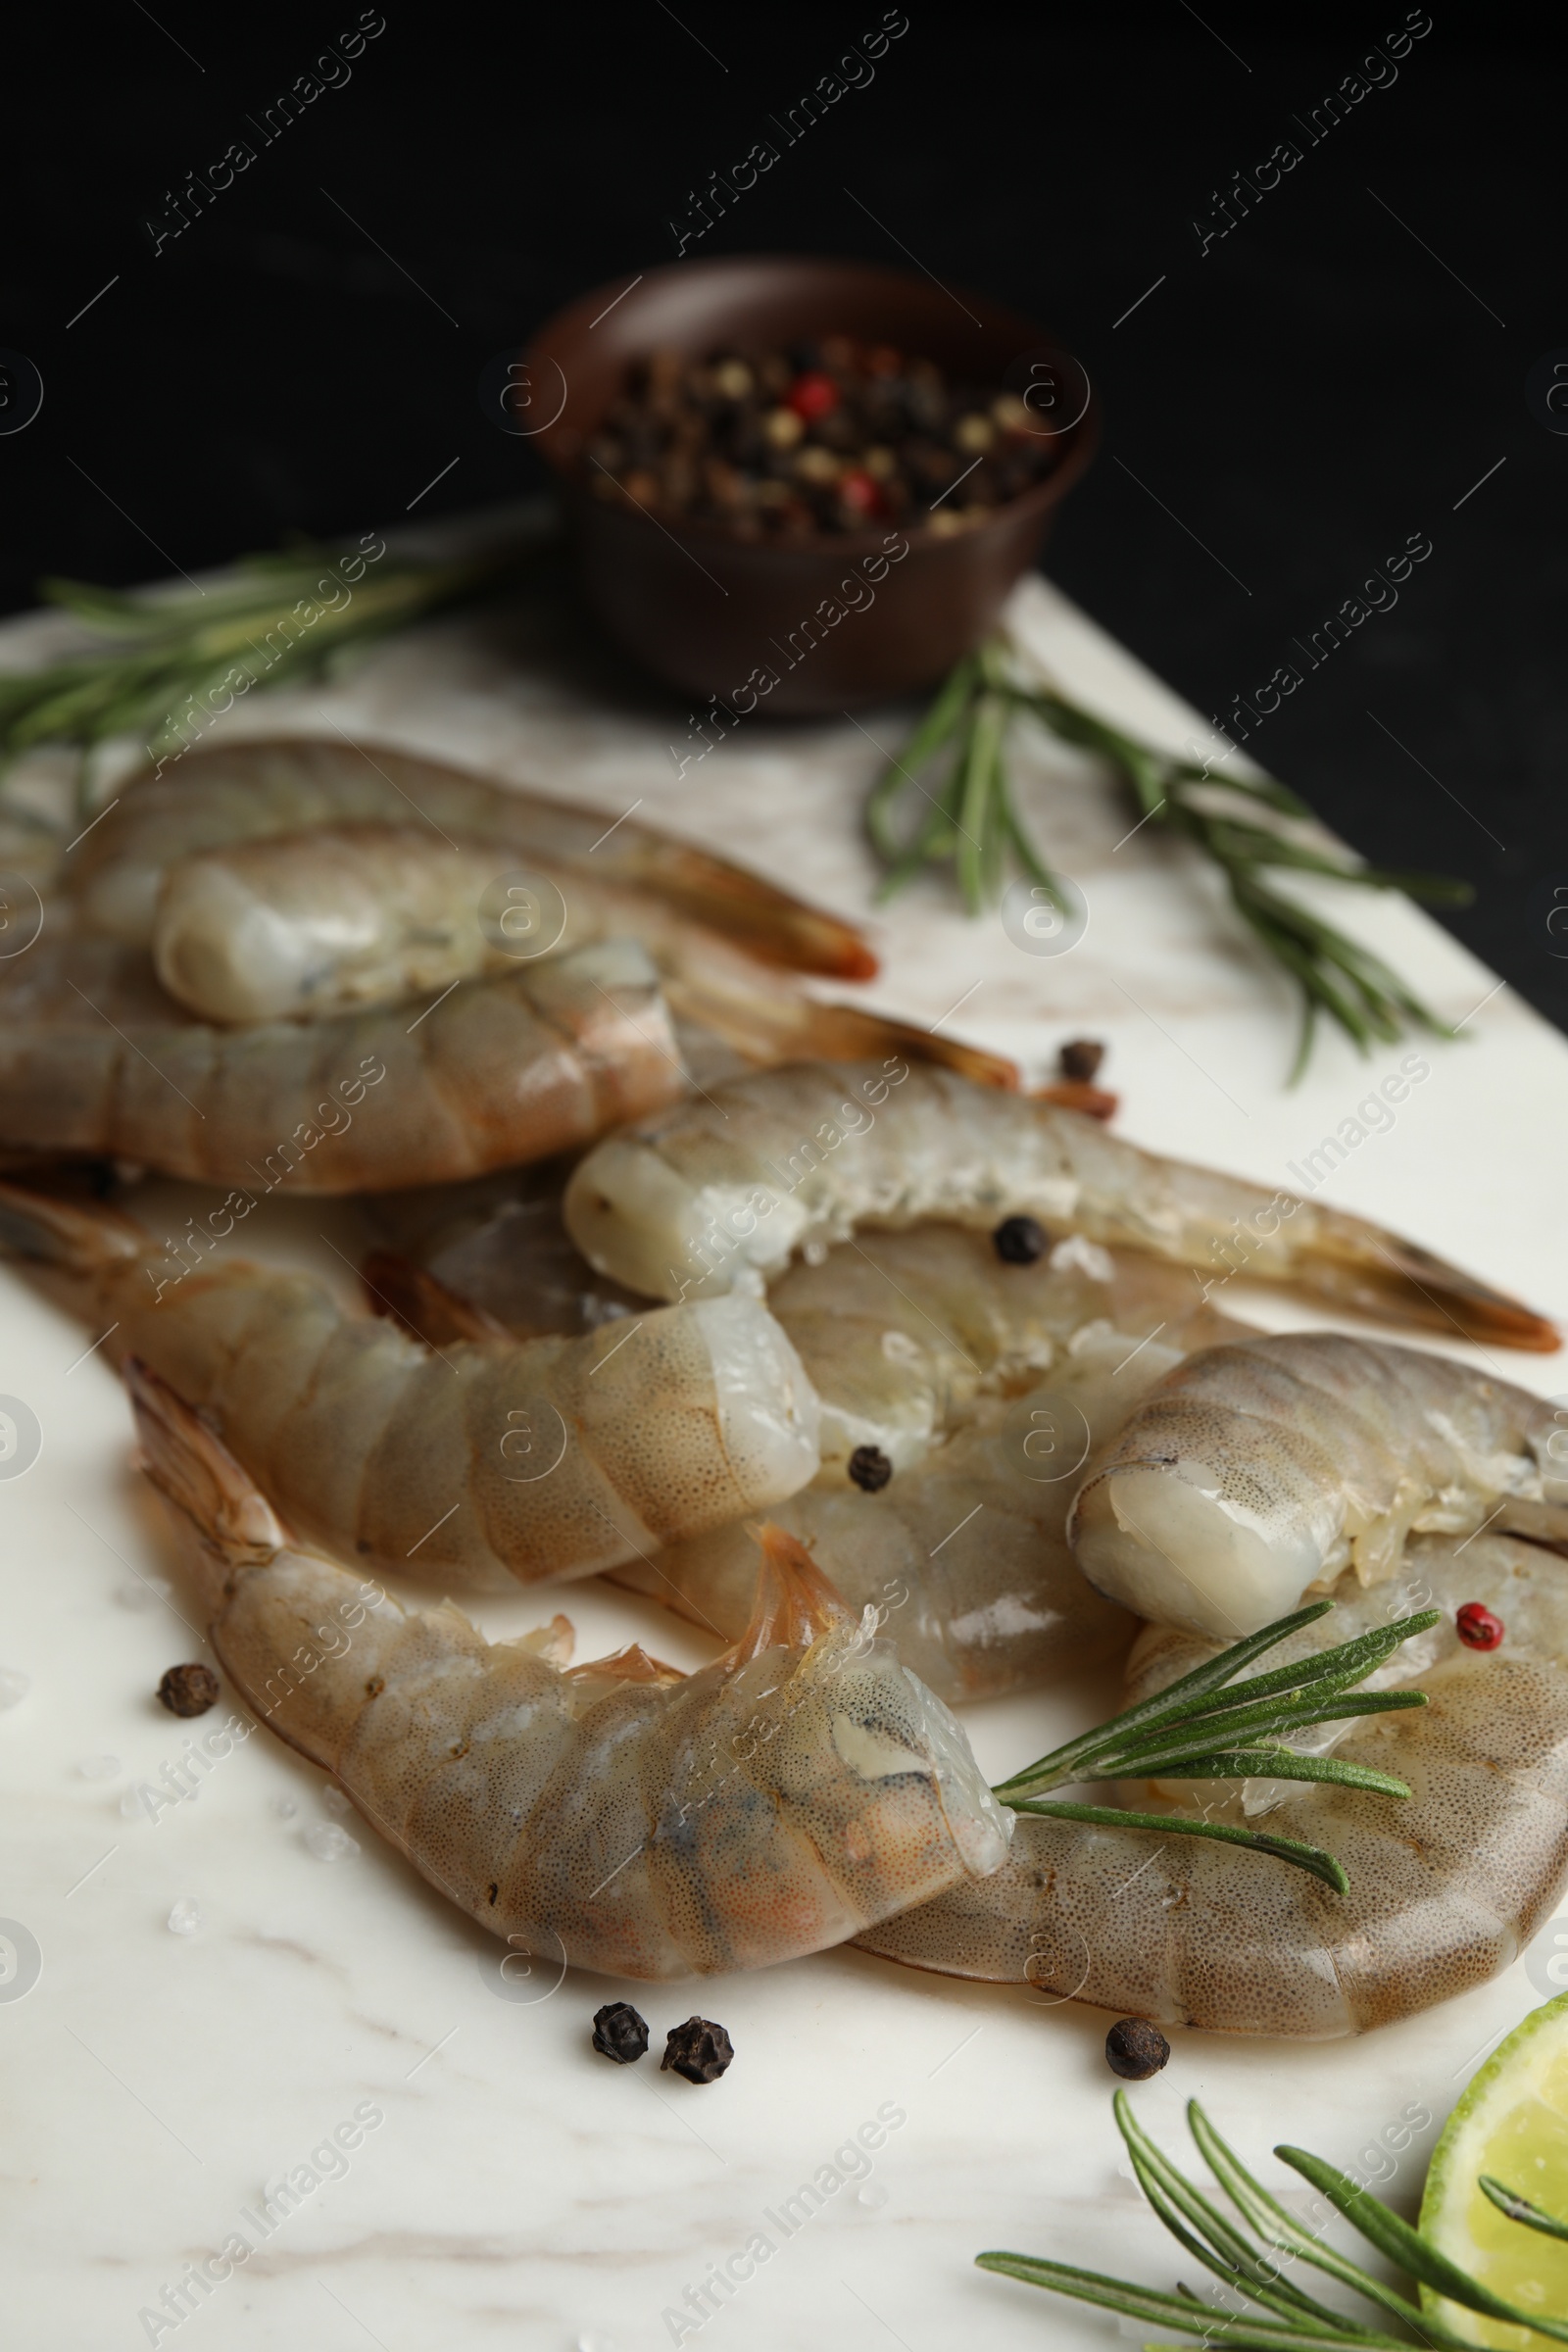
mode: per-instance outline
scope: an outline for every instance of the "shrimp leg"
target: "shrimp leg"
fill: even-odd
[[[1217,1842],[1020,1815],[1007,1863],[981,1886],[958,1887],[861,1936],[860,1947],[921,1969],[1034,1988],[1159,2023],[1309,2040],[1358,2033],[1404,2018],[1488,1982],[1515,1959],[1568,1884],[1568,1568],[1549,1551],[1491,1534],[1471,1539],[1422,1537],[1406,1552],[1407,1587],[1348,1593],[1332,1614],[1268,1654],[1267,1669],[1390,1621],[1406,1608],[1438,1606],[1447,1618],[1374,1680],[1383,1688],[1421,1683],[1426,1708],[1361,1720],[1334,1753],[1405,1782],[1414,1793],[1396,1802],[1343,1787],[1294,1784],[1281,1803],[1222,1801],[1211,1815],[1328,1848],[1348,1871],[1350,1892],[1343,1897],[1298,1870]],[[1215,1651],[1152,1628],[1134,1653],[1134,1703]],[[1451,1625],[1459,1606],[1479,1599],[1504,1621],[1503,1646],[1486,1654],[1462,1646]]]
[[[815,1472],[817,1401],[790,1343],[760,1300],[742,1297],[649,1312],[641,1321],[575,1340],[464,1341],[432,1351],[385,1320],[348,1316],[314,1279],[225,1258],[187,1270],[125,1218],[0,1185],[0,1250],[58,1269],[74,1301],[116,1355],[137,1354],[214,1420],[228,1446],[303,1538],[368,1566],[480,1589],[591,1573],[780,1500]]]
[[[1364,1585],[1395,1573],[1409,1531],[1472,1535],[1484,1525],[1568,1547],[1568,1483],[1557,1462],[1568,1446],[1550,1402],[1451,1359],[1332,1334],[1290,1334],[1206,1349],[1172,1369],[1133,1413],[1078,1494],[1067,1533],[1079,1564],[1092,1583],[1143,1616],[1228,1640],[1254,1631],[1351,1565]]]
[[[563,1673],[524,1642],[490,1645],[451,1604],[415,1615],[320,1556],[295,1548],[241,1466],[171,1389],[134,1361],[126,1369],[148,1470],[187,1529],[221,1666],[252,1707],[292,1745],[335,1776],[362,1813],[435,1886],[487,1929],[550,1962],[652,1981],[770,1965],[820,1949],[1004,1859],[1008,1826],[951,1716],[837,1600],[790,1540],[766,1530],[757,1603],[746,1633],[730,1651],[688,1680],[635,1650]]]
[[[564,1197],[567,1227],[591,1263],[644,1293],[670,1298],[719,1294],[747,1264],[773,1275],[800,1250],[844,1239],[861,1225],[902,1227],[929,1217],[988,1228],[1014,1211],[1109,1246],[1139,1249],[1207,1273],[1210,1290],[1233,1275],[1291,1283],[1316,1296],[1383,1318],[1522,1348],[1555,1349],[1559,1335],[1544,1317],[1389,1231],[1310,1200],[1138,1150],[1094,1121],[1042,1100],[973,1087],[953,1073],[897,1061],[873,1070],[805,1064],[749,1075],[602,1141],[581,1163]]]

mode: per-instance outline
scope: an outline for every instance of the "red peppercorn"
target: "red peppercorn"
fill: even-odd
[[[796,377],[785,397],[786,405],[808,423],[826,416],[838,407],[840,399],[839,389],[832,377],[819,370],[808,370]]]
[[[837,486],[842,505],[858,514],[873,516],[886,513],[886,503],[880,487],[870,474],[859,468],[850,468],[840,476]]]
[[[1504,1640],[1505,1628],[1502,1620],[1483,1604],[1473,1602],[1461,1606],[1456,1613],[1455,1628],[1461,1642],[1473,1649],[1488,1651],[1497,1648]]]

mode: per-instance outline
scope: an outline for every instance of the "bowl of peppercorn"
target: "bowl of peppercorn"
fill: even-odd
[[[1098,406],[1081,366],[1031,321],[979,296],[859,263],[780,256],[684,262],[584,296],[541,328],[521,364],[517,415],[548,417],[531,434],[559,479],[583,588],[604,628],[644,667],[682,690],[721,704],[730,715],[809,715],[921,687],[938,678],[991,630],[1011,585],[1035,559],[1057,505],[1090,461],[1098,435]]]

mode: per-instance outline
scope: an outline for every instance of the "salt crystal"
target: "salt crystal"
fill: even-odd
[[[91,1781],[105,1780],[117,1776],[121,1770],[120,1759],[110,1754],[98,1754],[82,1759],[77,1766],[77,1771],[83,1779]]]
[[[144,1813],[147,1809],[145,1800],[149,1792],[144,1783],[127,1788],[122,1793],[119,1802],[119,1811],[122,1817],[128,1820],[136,1818]]]
[[[576,2352],[618,2352],[614,2339],[601,2329],[587,2328],[580,2332],[576,2344]]]
[[[305,1832],[304,1841],[313,1855],[323,1863],[356,1858],[361,1850],[359,1843],[334,1822],[324,1822],[314,1825]]]
[[[858,2203],[870,2210],[879,2210],[888,2203],[889,2192],[885,2184],[869,2180],[858,2190]]]
[[[295,1818],[298,1808],[294,1800],[286,1795],[279,1794],[271,1799],[271,1809],[275,1815],[285,1820]]]
[[[324,1810],[341,1820],[352,1812],[351,1802],[342,1789],[334,1784],[328,1784],[321,1789],[321,1800]]]
[[[172,1907],[167,1923],[170,1931],[177,1935],[186,1936],[194,1934],[202,1923],[200,1907],[194,1897],[180,1897]]]
[[[0,1711],[15,1706],[26,1693],[31,1686],[31,1677],[24,1671],[12,1668],[0,1668]]]

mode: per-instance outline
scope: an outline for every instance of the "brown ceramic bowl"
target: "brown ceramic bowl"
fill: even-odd
[[[1013,582],[1034,561],[1057,504],[1086,467],[1099,435],[1098,407],[1081,367],[1029,320],[971,293],[860,263],[766,255],[681,263],[648,272],[630,289],[612,283],[573,303],[539,330],[525,358],[533,400],[553,417],[532,436],[558,473],[587,599],[612,636],[650,671],[695,695],[778,716],[817,713],[931,683],[990,630]],[[729,342],[780,346],[836,332],[889,344],[936,362],[951,376],[1026,391],[1031,383],[1054,386],[1053,406],[1031,402],[1061,445],[1058,463],[1047,478],[980,523],[945,537],[924,526],[888,533],[882,525],[792,546],[736,539],[710,521],[664,522],[593,495],[585,475],[584,450],[634,360],[662,347],[700,357]],[[903,542],[908,551],[889,564],[886,550]]]

